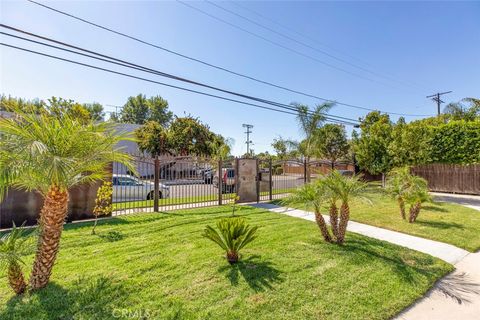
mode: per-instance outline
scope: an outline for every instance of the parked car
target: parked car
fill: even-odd
[[[154,183],[150,181],[143,181],[131,175],[123,174],[113,174],[112,181],[113,190],[112,199],[113,202],[119,202],[133,200],[150,200],[154,199]],[[159,185],[159,198],[167,198],[170,196],[170,192],[169,187],[161,183]]]
[[[206,169],[202,171],[202,176],[205,183],[205,184],[209,184],[213,183],[213,180],[214,170],[210,169]]]
[[[235,175],[235,169],[231,168],[223,168],[222,171],[222,183],[221,181],[222,188],[222,192],[226,193],[230,193],[235,192],[235,186],[236,182]],[[218,174],[214,174],[216,175],[213,178],[213,185],[218,188],[219,187]]]

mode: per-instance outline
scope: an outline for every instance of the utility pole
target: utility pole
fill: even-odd
[[[246,133],[245,131],[246,137],[246,142],[245,142],[247,145],[247,155],[250,155],[250,144],[253,144],[251,140],[250,139],[250,134],[252,133],[251,129],[253,128],[253,125],[249,124],[243,124],[242,127],[246,128]]]
[[[453,91],[449,91],[447,92],[437,93],[426,97],[426,98],[430,98],[437,103],[437,113],[439,116],[441,112],[440,108],[442,102],[443,103],[445,102],[440,99],[441,94],[442,95],[447,94],[452,92]]]

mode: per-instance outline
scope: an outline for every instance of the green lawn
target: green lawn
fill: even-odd
[[[348,234],[346,244],[342,246],[323,243],[315,223],[248,207],[242,208],[239,214],[245,216],[251,224],[260,226],[257,240],[243,251],[243,263],[230,267],[217,246],[200,236],[205,224],[213,225],[218,218],[230,215],[230,206],[172,212],[119,217],[101,221],[96,235],[90,235],[91,224],[81,223],[67,225],[62,240],[62,248],[49,286],[40,292],[20,298],[13,297],[6,284],[5,274],[0,274],[0,319],[233,319],[388,319],[421,297],[437,279],[453,269],[450,265],[428,255],[354,234]],[[28,258],[27,267],[31,265],[32,256]]]
[[[460,205],[440,202],[425,204],[416,222],[412,224],[402,220],[396,201],[377,191],[370,196],[374,204],[369,204],[358,201],[352,202],[350,210],[351,220],[413,235],[443,242],[448,243],[472,252],[480,250],[480,212]],[[288,205],[304,209],[302,204],[292,205]],[[324,213],[328,214],[327,209]]]

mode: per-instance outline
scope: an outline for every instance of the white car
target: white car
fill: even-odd
[[[113,192],[112,199],[113,202],[118,202],[134,200],[154,200],[154,183],[150,181],[143,181],[133,176],[125,174],[113,174],[112,179]],[[159,185],[159,198],[168,198],[170,192],[169,187],[161,183]]]

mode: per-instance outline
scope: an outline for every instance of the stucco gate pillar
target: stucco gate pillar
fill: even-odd
[[[258,200],[257,193],[257,177],[258,163],[257,159],[237,159],[236,162],[236,193],[239,198],[238,202],[244,203],[245,202],[254,202]]]

